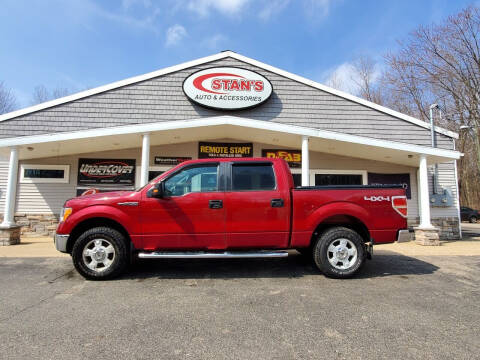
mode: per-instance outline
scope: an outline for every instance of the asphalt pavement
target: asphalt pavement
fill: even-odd
[[[74,271],[69,257],[45,258],[0,258],[0,359],[83,359],[87,358],[148,359],[378,359],[468,359],[479,358],[480,340],[480,256],[436,256],[415,258],[388,251],[377,250],[373,260],[369,261],[359,276],[349,280],[329,279],[318,273],[306,259],[292,250],[291,257],[280,259],[237,260],[154,260],[141,263],[120,279],[106,282],[85,281]]]

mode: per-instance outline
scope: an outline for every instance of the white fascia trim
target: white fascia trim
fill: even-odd
[[[319,83],[292,73],[286,71],[261,62],[236,53],[231,53],[229,56],[252,65],[260,67],[266,70],[310,86],[332,94],[360,104],[412,123],[430,130],[430,124],[418,119],[363,99],[339,90],[337,90]],[[435,126],[435,131],[456,139],[459,137],[458,133],[439,127]]]
[[[1,115],[0,116],[0,122],[17,117],[62,104],[80,99],[128,85],[151,79],[160,76],[164,75],[209,62],[228,57],[227,52],[220,53],[205,57],[162,69],[141,75],[129,78],[108,84],[70,95],[49,101],[29,107],[25,108]]]
[[[143,81],[160,76],[224,58],[231,57],[285,77],[343,98],[363,105],[428,129],[430,129],[430,124],[415,118],[390,109],[341,91],[329,87],[319,83],[300,76],[230,51],[227,51],[187,62],[155,71],[142,75],[129,78],[74,94],[36,105],[1,115],[0,116],[0,122],[48,108],[90,96],[124,86]],[[454,132],[435,126],[435,131],[456,139],[458,138],[458,134]]]
[[[289,134],[327,139],[402,151],[413,153],[456,159],[460,158],[462,154],[456,151],[442,149],[376,139],[353,135],[303,127],[266,121],[248,119],[231,116],[219,116],[215,117],[185,120],[154,123],[95,129],[64,133],[27,136],[14,138],[0,139],[0,147],[8,147],[60,141],[76,140],[81,139],[117,135],[150,133],[157,131],[162,131],[210,126],[228,125],[252,128],[272,131],[276,131]]]

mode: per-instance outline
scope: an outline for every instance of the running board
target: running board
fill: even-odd
[[[169,258],[185,259],[192,258],[269,258],[288,257],[288,251],[237,251],[226,251],[224,252],[147,252],[140,252],[138,255],[139,258],[144,259]]]

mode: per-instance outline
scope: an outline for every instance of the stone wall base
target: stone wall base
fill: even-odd
[[[12,226],[14,227],[4,228],[0,228],[0,246],[5,246],[19,244],[20,242],[20,235],[21,227],[19,226]]]
[[[439,233],[439,229],[437,228],[432,228],[428,229],[416,227],[414,228],[415,236],[415,243],[419,245],[430,246],[439,246],[440,244]]]
[[[16,213],[14,219],[16,224],[21,226],[21,235],[26,237],[31,236],[53,236],[58,224],[58,215],[54,214],[34,214]],[[439,218],[432,218],[431,222],[435,227],[439,229],[439,240],[456,240],[460,239],[458,218],[454,217],[441,217]],[[417,227],[419,223],[419,218],[410,218],[406,221],[409,227]],[[0,221],[3,220],[3,215],[0,215]]]
[[[56,230],[58,223],[58,215],[52,214],[32,214],[18,213],[14,215],[14,220],[16,224],[21,226],[21,235],[24,237],[49,236],[53,236]],[[0,215],[0,218],[3,218],[3,215]]]
[[[431,219],[431,222],[433,226],[439,229],[439,240],[460,240],[459,226],[459,222],[457,217],[436,217]],[[420,220],[417,216],[417,218],[408,218],[407,222],[408,226],[413,228],[418,227]]]

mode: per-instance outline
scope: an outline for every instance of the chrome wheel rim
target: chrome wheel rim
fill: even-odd
[[[83,262],[89,269],[98,273],[106,271],[112,264],[115,258],[116,253],[114,248],[110,241],[103,239],[98,239],[90,240],[84,248],[82,254]]]
[[[356,262],[358,254],[357,249],[353,242],[348,239],[344,238],[340,238],[331,242],[328,248],[327,255],[328,260],[331,265],[335,268],[341,270],[346,270],[352,267]]]

